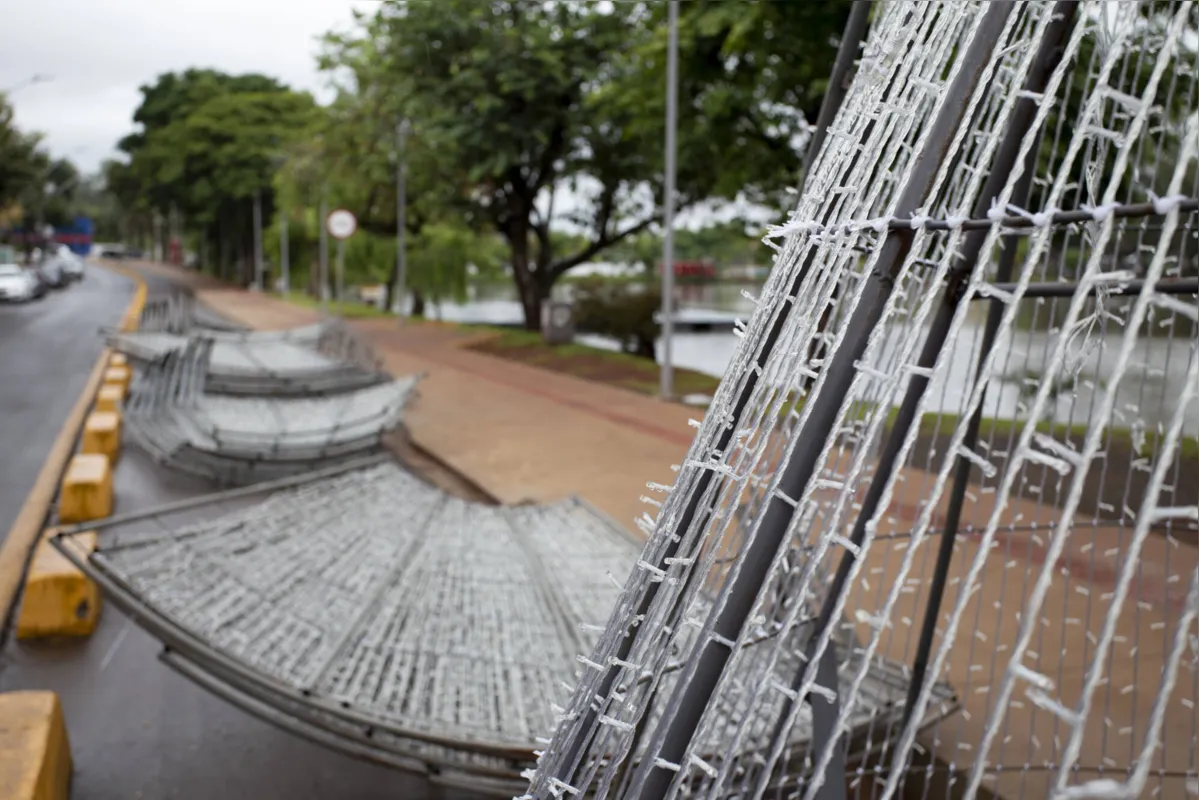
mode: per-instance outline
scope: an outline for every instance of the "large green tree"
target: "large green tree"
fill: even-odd
[[[108,175],[135,215],[147,210],[163,218],[176,211],[192,230],[196,230],[227,276],[234,259],[242,264],[241,279],[247,279],[252,250],[252,205],[257,194],[261,199],[265,221],[270,218],[274,206],[273,179],[289,143],[305,136],[315,116],[315,104],[308,93],[294,92],[273,79],[262,75],[228,75],[211,70],[189,70],[161,75],[155,83],[142,88],[143,99],[133,118],[141,128],[121,141],[119,146],[128,156],[127,168],[111,167]]]
[[[40,147],[41,139],[39,135],[21,131],[15,124],[12,109],[4,95],[0,93],[0,212],[25,198],[30,188],[42,177],[49,166],[49,157]]]
[[[529,327],[538,327],[541,306],[558,277],[607,248],[650,227],[658,218],[663,171],[664,3],[515,0],[393,0],[362,21],[356,34],[331,39],[325,66],[353,69],[362,53],[368,51],[379,67],[367,74],[355,70],[360,96],[398,98],[400,111],[414,119],[451,183],[508,243],[511,268]],[[733,197],[748,185],[766,190],[793,181],[804,137],[801,117],[814,118],[836,45],[828,39],[842,27],[848,3],[721,3],[699,0],[687,4],[680,42],[682,68],[678,181],[679,201],[683,206],[712,197]],[[564,218],[587,235],[576,247],[560,252],[550,226]],[[569,187],[579,201],[571,213],[553,214],[554,194]]]

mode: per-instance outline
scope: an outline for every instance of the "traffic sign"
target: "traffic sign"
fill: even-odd
[[[350,211],[343,209],[336,209],[328,215],[326,225],[328,233],[335,238],[341,240],[347,239],[356,231],[357,221],[355,217]]]

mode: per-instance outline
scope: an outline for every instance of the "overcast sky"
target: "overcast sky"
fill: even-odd
[[[15,90],[8,96],[21,129],[42,132],[53,155],[70,159],[85,173],[95,172],[105,158],[114,155],[116,142],[133,130],[132,115],[141,100],[139,88],[165,72],[203,66],[231,73],[258,72],[273,76],[295,88],[311,90],[319,99],[329,99],[324,78],[316,71],[317,38],[326,32],[351,28],[353,10],[369,11],[379,0],[0,0],[4,5],[4,24],[0,26],[0,91]],[[719,210],[695,209],[681,215],[676,224],[686,227],[701,226],[745,208],[740,205]],[[565,189],[560,191],[555,211],[563,212],[575,205],[576,199]],[[52,75],[51,81],[27,85],[31,76]]]
[[[20,128],[44,133],[52,153],[72,159],[84,172],[92,172],[113,152],[116,141],[132,130],[132,114],[140,100],[139,87],[162,73],[192,67],[210,67],[233,73],[257,71],[322,96],[323,80],[315,68],[316,38],[326,31],[351,27],[353,9],[369,10],[374,0],[4,0],[4,23],[0,27],[0,91],[8,91],[36,74],[53,75],[55,80],[19,88],[10,97]]]

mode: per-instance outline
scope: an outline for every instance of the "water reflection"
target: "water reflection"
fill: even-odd
[[[1199,347],[1199,339],[1193,336],[1179,339],[1141,337],[1137,342],[1124,377],[1118,388],[1112,424],[1126,428],[1142,423],[1152,428],[1167,424],[1176,409],[1189,359]],[[989,417],[1016,419],[1024,417],[1057,337],[1041,331],[1017,330],[1002,334],[996,346],[998,351],[984,413]],[[1094,413],[1114,368],[1121,343],[1121,332],[1117,331],[1088,335],[1084,354],[1081,339],[1073,344],[1071,375],[1054,386],[1051,415],[1055,422],[1084,425]],[[972,317],[947,355],[947,367],[938,373],[928,392],[928,411],[958,414],[971,385],[982,337],[982,309]],[[741,341],[730,332],[680,332],[673,337],[672,353],[674,365],[719,377],[724,374]],[[514,325],[522,322],[522,312],[510,286],[474,287],[471,300],[463,304],[444,304],[429,311],[445,320],[475,324]],[[728,283],[678,286],[680,308],[733,312],[748,317],[753,311],[753,302],[742,295],[745,290],[756,296],[759,286]],[[1184,411],[1184,433],[1199,437],[1199,402],[1191,402]],[[578,342],[615,351],[616,341],[582,333]],[[889,363],[895,354],[884,348],[880,363]],[[892,342],[902,337],[885,337]]]

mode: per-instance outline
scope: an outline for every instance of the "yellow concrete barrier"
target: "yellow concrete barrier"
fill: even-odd
[[[89,636],[94,630],[100,613],[101,595],[96,585],[49,543],[50,531],[38,545],[27,575],[16,628],[18,640],[54,636]],[[88,555],[96,549],[97,536],[94,531],[73,536],[73,546]]]
[[[106,385],[101,386],[97,394],[95,402],[95,410],[102,411],[116,412],[120,411],[124,396],[124,391],[120,385]]]
[[[131,378],[131,371],[128,366],[111,366],[105,371],[104,382],[105,385],[120,385],[122,392],[122,398],[127,394]]]
[[[77,454],[71,459],[61,485],[58,518],[62,524],[71,524],[91,521],[111,516],[113,507],[113,494],[111,464],[105,456],[97,454]]]
[[[110,464],[115,464],[119,456],[121,447],[121,417],[118,411],[93,411],[86,419],[82,437],[81,452],[85,454],[100,454],[108,458]]]
[[[61,706],[55,693],[43,691],[0,693],[0,796],[6,800],[67,800],[70,790],[72,763],[69,743]]]

